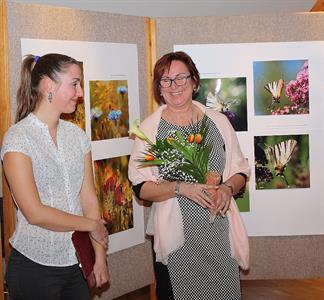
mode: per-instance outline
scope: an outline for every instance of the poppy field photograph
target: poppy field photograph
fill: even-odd
[[[127,175],[128,169],[129,156],[118,157],[99,160],[94,160],[94,169],[96,192],[98,196],[103,219],[107,222],[106,226],[110,234],[112,234],[127,230],[134,227],[133,212],[133,198],[132,187]]]

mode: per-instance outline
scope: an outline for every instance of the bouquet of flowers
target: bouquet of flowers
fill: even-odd
[[[206,122],[207,118],[205,115],[199,128],[192,126],[186,137],[176,130],[171,132],[168,138],[157,140],[155,144],[146,136],[144,132],[139,129],[139,121],[136,120],[130,132],[147,143],[148,147],[143,154],[142,158],[136,159],[139,163],[139,167],[154,166],[159,166],[159,175],[158,180],[177,181],[175,180],[184,181],[190,183],[203,183],[216,185],[219,184],[221,176],[214,172],[208,171],[208,161],[213,145],[205,143],[205,139],[208,128]],[[210,221],[213,222],[215,218],[215,213],[211,211],[211,217]]]

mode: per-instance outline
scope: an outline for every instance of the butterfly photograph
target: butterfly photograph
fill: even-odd
[[[246,77],[238,77],[234,78],[215,78],[201,79],[198,93],[195,95],[194,100],[198,101],[210,108],[220,112],[227,116],[228,119],[236,131],[247,131],[248,124],[247,123],[247,102],[246,81]]]
[[[254,137],[255,163],[255,169],[256,189],[278,189],[301,188],[310,188],[309,155],[309,135],[277,135],[275,136],[258,136]]]
[[[254,105],[255,115],[284,115],[307,114],[309,113],[309,81],[308,60],[283,60],[279,61],[253,61],[254,93]]]

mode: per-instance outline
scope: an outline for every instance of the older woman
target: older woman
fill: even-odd
[[[194,128],[200,128],[204,123],[208,128],[205,143],[213,144],[208,163],[209,170],[221,174],[222,182],[216,185],[194,184],[178,180],[170,181],[166,180],[162,181],[158,180],[161,176],[154,167],[138,168],[137,159],[145,151],[147,144],[136,137],[129,165],[129,177],[133,184],[134,191],[138,198],[154,202],[151,211],[147,231],[154,236],[155,264],[158,299],[241,299],[239,272],[239,264],[244,268],[248,268],[248,245],[246,233],[232,197],[244,188],[249,171],[248,165],[241,152],[234,130],[225,116],[192,100],[193,95],[199,87],[200,79],[199,74],[191,58],[185,52],[172,52],[165,55],[157,61],[154,71],[154,92],[156,100],[164,104],[141,124],[142,131],[153,141],[166,138],[177,129],[184,137]],[[209,222],[210,209],[218,215],[213,223]],[[234,228],[238,230],[239,241],[235,237]]]

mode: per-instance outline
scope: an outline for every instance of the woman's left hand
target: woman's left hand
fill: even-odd
[[[105,259],[96,259],[96,262],[95,262],[93,271],[95,276],[96,282],[96,287],[100,287],[109,281],[108,265]]]
[[[223,215],[225,215],[225,214],[229,208],[232,195],[231,190],[226,185],[222,184],[221,184],[217,190],[213,193],[213,198],[215,206],[214,210],[215,214],[219,213]]]

